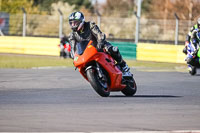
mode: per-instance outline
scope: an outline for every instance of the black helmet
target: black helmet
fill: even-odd
[[[85,20],[84,17],[84,15],[80,12],[73,12],[69,17],[69,23],[71,27],[72,30],[75,31],[79,31],[83,25]]]

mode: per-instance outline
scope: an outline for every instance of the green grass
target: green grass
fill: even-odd
[[[8,54],[0,54],[0,68],[20,68],[27,69],[35,67],[49,67],[49,66],[53,67],[64,66],[69,67],[73,67],[73,60],[71,59],[64,59],[59,57],[47,56],[42,56],[26,55]],[[127,60],[126,59],[127,64],[131,67],[147,68],[160,69],[174,69],[178,67],[183,67],[187,66],[185,64],[169,63],[152,62],[146,61]]]
[[[59,57],[44,56],[40,56],[22,55],[9,54],[3,55],[1,53],[0,58],[0,68],[22,68],[26,69],[36,67],[42,67],[53,66],[51,67],[58,66],[73,66],[72,60],[70,59],[66,59],[66,60]]]
[[[187,64],[174,63],[160,62],[145,61],[136,61],[126,60],[128,65],[131,66],[139,67],[152,68],[156,68],[154,69],[158,68],[169,69],[174,69],[178,67],[185,67],[186,65]]]

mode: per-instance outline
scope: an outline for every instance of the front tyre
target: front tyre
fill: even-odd
[[[136,93],[137,89],[137,86],[135,81],[134,78],[130,78],[132,79],[126,80],[126,84],[125,82],[126,86],[122,91],[122,93],[126,96],[132,96]]]
[[[98,94],[103,97],[108,97],[110,95],[110,91],[108,91],[107,87],[108,89],[108,87],[106,82],[99,78],[97,71],[94,69],[89,69],[86,71],[87,77],[91,85]]]

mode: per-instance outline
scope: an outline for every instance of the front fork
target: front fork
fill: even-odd
[[[99,63],[96,62],[96,68],[99,78],[104,81],[107,82],[107,79],[105,75],[102,70],[102,69],[99,64]]]

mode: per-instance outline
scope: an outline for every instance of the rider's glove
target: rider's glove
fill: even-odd
[[[198,50],[194,50],[194,51],[192,54],[194,59],[197,55]]]
[[[188,41],[185,41],[185,47],[187,47],[189,43]]]
[[[104,45],[103,43],[98,43],[97,45],[97,49],[98,51],[103,49]]]

